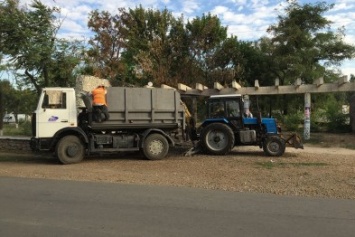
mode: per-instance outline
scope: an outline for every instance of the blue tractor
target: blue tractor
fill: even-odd
[[[281,130],[277,125],[275,118],[262,118],[259,113],[256,117],[252,117],[251,113],[245,114],[246,109],[242,95],[233,94],[229,95],[215,95],[210,97],[207,101],[207,105],[206,118],[196,130],[192,121],[191,127],[190,138],[198,142],[196,146],[190,151],[190,154],[202,151],[210,154],[219,155],[223,155],[228,153],[236,146],[256,145],[263,149],[266,154],[270,156],[280,156],[284,154],[287,143],[292,145],[296,148],[303,148],[302,142],[297,134],[293,134],[286,139],[281,134]]]

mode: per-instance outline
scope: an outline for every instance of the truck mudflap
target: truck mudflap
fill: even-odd
[[[285,142],[287,144],[297,149],[304,149],[303,143],[301,138],[299,134],[295,133],[292,133],[287,135],[283,134],[282,133],[281,137]]]

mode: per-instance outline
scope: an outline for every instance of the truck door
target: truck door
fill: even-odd
[[[51,137],[59,130],[66,127],[72,126],[74,121],[70,121],[70,113],[71,109],[69,104],[67,102],[67,92],[59,90],[49,90],[44,92],[42,95],[42,102],[37,110],[37,123],[36,136],[42,138]]]

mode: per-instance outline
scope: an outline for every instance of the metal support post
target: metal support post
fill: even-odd
[[[310,138],[310,128],[311,116],[311,94],[309,93],[305,93],[305,103],[304,120],[304,138],[305,140],[309,140]]]

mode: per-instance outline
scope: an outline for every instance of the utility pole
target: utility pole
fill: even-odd
[[[304,138],[305,140],[309,140],[310,138],[310,124],[311,118],[310,120],[311,112],[311,94],[309,93],[305,93],[305,98],[304,96],[305,101],[304,114]]]

